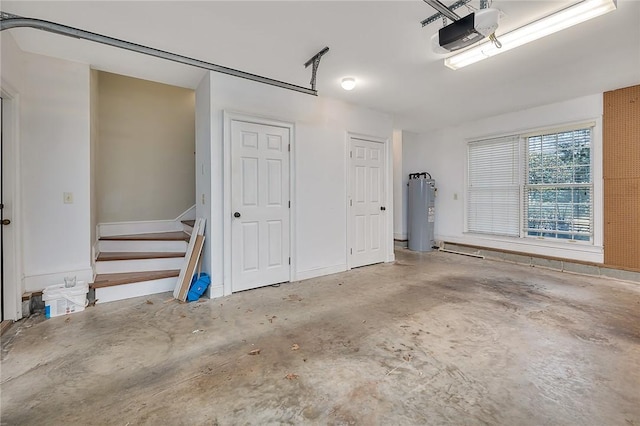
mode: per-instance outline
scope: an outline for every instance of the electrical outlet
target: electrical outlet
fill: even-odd
[[[73,193],[71,192],[64,192],[63,195],[63,202],[66,204],[72,204],[73,202]]]
[[[202,194],[201,198],[201,202],[204,206],[205,202],[205,194]]]

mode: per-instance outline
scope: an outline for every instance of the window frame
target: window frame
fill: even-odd
[[[528,238],[575,243],[583,243],[593,245],[594,239],[594,184],[593,161],[594,133],[595,123],[585,123],[585,126],[571,126],[567,128],[561,128],[529,133],[520,137],[522,145],[522,161],[524,164],[522,178],[521,204],[522,208],[521,214],[522,218],[521,223],[521,237]],[[547,183],[533,184],[529,183],[530,167],[531,162],[530,153],[530,138],[537,137],[544,138],[544,136],[556,135],[581,130],[589,130],[589,181],[584,183]],[[536,228],[529,228],[529,192],[532,188],[541,190],[548,189],[577,189],[585,188],[589,190],[589,233],[587,234],[577,232],[553,230],[549,232],[558,235],[566,235],[570,238],[549,237],[534,235],[529,235],[530,232],[536,232]],[[580,235],[588,237],[587,240],[574,238]],[[572,200],[572,208],[576,205]]]

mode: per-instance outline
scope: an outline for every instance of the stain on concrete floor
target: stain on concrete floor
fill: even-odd
[[[216,300],[185,304],[170,300],[169,293],[91,307],[78,314],[46,320],[33,317],[17,324],[2,338],[1,421],[3,425],[48,424],[264,425],[269,424],[396,425],[484,424],[525,425],[640,425],[640,289],[638,285],[442,253],[419,254],[399,249],[396,263],[376,265],[330,276],[244,292]]]

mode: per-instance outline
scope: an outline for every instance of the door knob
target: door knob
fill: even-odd
[[[386,207],[382,206],[380,208],[381,211],[385,211],[386,209]]]
[[[235,218],[240,218],[241,216],[242,215],[238,212],[235,212],[234,215]]]
[[[1,221],[2,225],[8,225],[12,222],[8,219],[4,219]]]

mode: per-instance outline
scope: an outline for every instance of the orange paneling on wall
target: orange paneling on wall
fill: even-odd
[[[604,93],[603,138],[604,211],[604,263],[611,266],[640,270],[640,85]]]

